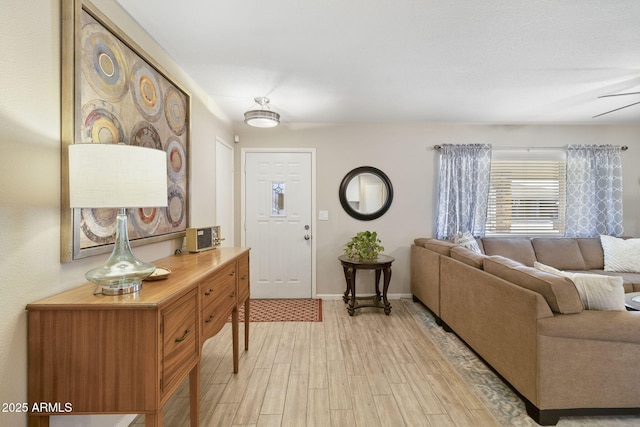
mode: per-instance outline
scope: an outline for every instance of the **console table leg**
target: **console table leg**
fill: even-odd
[[[233,351],[233,372],[236,373],[238,372],[239,358],[239,318],[238,311],[237,307],[232,310],[232,337],[233,345],[232,343]]]
[[[244,304],[244,335],[245,347],[245,351],[249,351],[249,335],[250,313],[250,300],[251,299],[247,298]]]
[[[49,427],[49,416],[31,416],[31,414],[28,418],[28,426],[31,427]]]
[[[191,427],[197,427],[199,424],[200,402],[200,363],[199,361],[191,371],[189,375],[190,397],[190,423]]]
[[[160,412],[152,413],[146,413],[145,416],[145,427],[162,427],[162,410],[158,411]]]

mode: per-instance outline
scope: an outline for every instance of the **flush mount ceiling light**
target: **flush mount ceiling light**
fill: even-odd
[[[277,113],[270,110],[269,104],[270,100],[266,97],[257,97],[253,100],[260,105],[260,109],[252,110],[245,112],[244,116],[245,118],[245,123],[252,127],[265,128],[274,127],[278,125],[280,121],[280,115]]]

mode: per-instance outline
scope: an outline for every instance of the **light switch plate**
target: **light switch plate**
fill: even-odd
[[[328,211],[319,211],[318,215],[318,219],[322,221],[328,221],[329,217],[329,215]]]

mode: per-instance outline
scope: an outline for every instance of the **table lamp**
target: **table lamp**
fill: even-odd
[[[116,295],[134,293],[141,289],[143,279],[154,272],[155,266],[151,263],[144,262],[135,257],[130,246],[128,235],[126,208],[167,207],[167,166],[166,153],[161,150],[122,144],[79,143],[69,145],[69,195],[71,208],[117,208],[116,232],[113,250],[109,258],[103,266],[88,271],[85,275],[86,279],[101,287],[101,293],[107,295]]]

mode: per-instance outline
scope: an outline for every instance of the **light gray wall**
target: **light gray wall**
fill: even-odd
[[[629,235],[640,235],[640,168],[640,145],[637,141],[640,134],[640,126],[510,126],[402,124],[285,125],[270,129],[254,129],[240,124],[235,129],[240,138],[236,151],[236,170],[240,170],[241,148],[256,147],[266,148],[297,147],[312,147],[316,149],[317,161],[317,211],[329,210],[329,221],[318,221],[314,236],[317,247],[317,294],[322,295],[338,295],[344,291],[344,277],[337,258],[342,252],[343,246],[356,232],[366,230],[377,231],[383,242],[384,252],[396,258],[389,292],[393,294],[409,294],[409,247],[415,237],[433,236],[437,180],[438,154],[432,147],[437,144],[490,143],[495,146],[512,147],[559,147],[569,144],[612,144],[627,145],[631,148],[623,153],[625,233]],[[373,221],[359,221],[348,216],[341,207],[338,196],[338,188],[343,176],[353,168],[364,165],[378,167],[390,177],[394,191],[393,205],[385,215]],[[236,182],[236,210],[240,211],[240,179],[238,175]],[[362,282],[364,291],[371,291],[371,278],[363,277]],[[236,236],[241,236],[238,222]]]
[[[25,306],[29,303],[84,283],[84,272],[105,262],[107,255],[91,257],[65,264],[60,263],[60,40],[60,1],[40,1],[4,0],[2,6],[0,48],[3,54],[0,67],[0,189],[0,320],[0,402],[27,402],[27,318]],[[122,10],[114,0],[92,0],[99,8],[192,93],[191,182],[191,218],[194,222],[212,224],[215,220],[214,175],[216,135],[228,141],[233,141],[232,124],[215,105],[168,56]],[[77,416],[73,417],[53,417],[52,426],[112,426],[119,416]],[[136,256],[149,261],[170,255],[183,243],[176,240],[134,248]],[[26,414],[0,413],[0,426],[21,427],[26,425]]]
[[[317,149],[318,171],[317,208],[330,211],[330,221],[318,223],[316,234],[318,258],[318,292],[326,294],[342,293],[344,281],[336,259],[345,241],[358,230],[369,228],[379,230],[388,254],[396,256],[391,292],[408,293],[408,247],[413,238],[432,234],[436,158],[431,145],[443,143],[489,142],[506,145],[562,145],[570,142],[627,144],[632,148],[624,154],[626,226],[627,234],[640,235],[638,172],[640,149],[635,141],[640,127],[534,127],[403,125],[285,126],[271,130],[254,130],[239,124],[235,130],[215,105],[190,79],[121,9],[115,0],[93,0],[96,5],[188,89],[192,95],[192,129],[191,218],[194,223],[209,224],[215,220],[213,158],[216,135],[232,142],[234,132],[242,137],[236,149],[238,171],[240,147],[313,147]],[[0,195],[0,319],[0,402],[25,402],[27,395],[27,343],[25,306],[29,303],[83,283],[86,271],[104,262],[106,255],[93,257],[67,264],[59,263],[60,215],[60,0],[49,2],[26,2],[22,0],[5,0],[2,5],[0,48],[4,56],[0,64]],[[369,223],[358,222],[342,213],[337,194],[339,182],[348,170],[361,165],[377,166],[388,174],[394,185],[395,199],[390,211],[380,219]],[[153,260],[172,254],[178,242],[164,242],[134,249],[139,258]],[[51,424],[60,426],[83,425],[114,425],[102,417],[59,417]],[[19,427],[26,425],[26,415],[0,413],[0,426]],[[236,184],[236,206],[239,210],[239,175]]]

